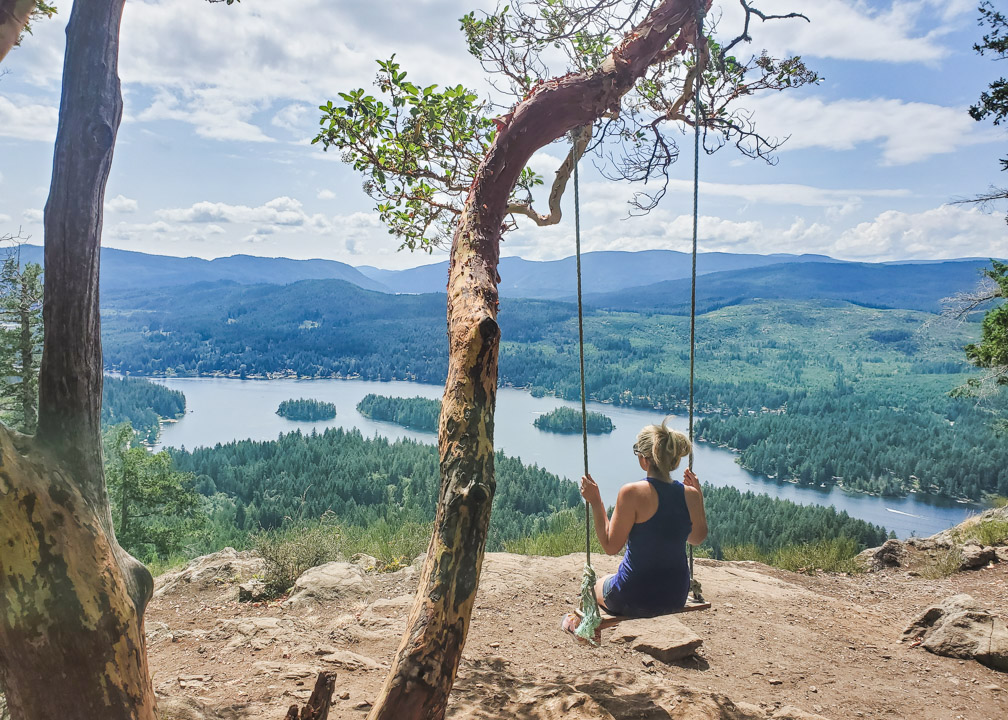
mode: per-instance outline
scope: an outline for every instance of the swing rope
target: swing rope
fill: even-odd
[[[585,502],[585,522],[586,558],[582,581],[580,606],[582,614],[582,618],[574,634],[595,645],[595,634],[601,623],[601,617],[595,594],[596,575],[591,565],[591,536],[592,524],[591,507]],[[578,173],[578,160],[575,156],[573,169],[574,185],[576,260],[578,311],[580,381],[584,474],[588,476],[588,447],[585,381],[582,282],[580,239],[579,186]]]
[[[690,441],[689,468],[692,472],[694,459],[693,445],[694,437],[694,393],[696,290],[698,239],[699,164],[701,112],[702,108],[700,96],[701,76],[699,42],[694,47],[694,60],[696,71],[694,79],[694,108],[695,112],[694,131],[693,233],[692,238],[691,301],[690,326],[689,406],[688,435]],[[696,579],[694,573],[694,553],[692,544],[687,543],[689,556],[690,592],[695,602],[703,602],[700,583]],[[702,5],[698,22],[698,37],[702,30],[704,17]]]
[[[700,95],[701,75],[699,41],[694,47],[694,59],[696,74],[693,81],[695,117],[694,126],[694,152],[693,215],[691,289],[688,437],[690,441],[689,468],[693,469],[694,405],[695,333],[698,226],[700,122],[702,111]],[[588,449],[585,377],[580,222],[578,159],[575,154],[573,168],[578,316],[581,406],[584,474],[588,476]],[[601,617],[594,590],[596,575],[591,565],[591,535],[592,525],[591,508],[585,503],[585,518],[586,558],[582,582],[580,606],[581,620],[574,634],[593,644],[597,644],[594,638],[597,630],[601,625]],[[695,603],[704,603],[700,583],[695,579],[693,546],[687,543],[689,550],[690,592]],[[697,24],[698,34],[702,32],[704,18],[702,4]]]

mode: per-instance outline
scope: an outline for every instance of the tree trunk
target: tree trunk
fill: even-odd
[[[44,344],[40,371],[38,430],[34,439],[0,429],[0,548],[0,674],[14,720],[42,718],[69,720],[155,719],[155,702],[147,665],[142,617],[154,585],[149,572],[116,543],[103,473],[100,422],[102,375],[98,297],[99,252],[104,194],[122,109],[117,67],[119,27],[124,0],[91,0],[74,4],[68,23],[59,124],[54,155],[52,184],[45,212]]]
[[[63,720],[155,720],[154,700],[147,663],[143,628],[118,563],[114,537],[104,532],[97,511],[80,492],[77,478],[32,439],[0,426],[0,545],[3,549],[0,571],[0,685],[4,686],[13,720],[56,718]]]
[[[15,44],[28,21],[36,5],[36,0],[0,0],[0,62]]]
[[[598,70],[547,82],[521,103],[495,137],[479,169],[454,234],[448,288],[449,371],[442,403],[439,433],[441,488],[434,530],[407,627],[390,672],[370,714],[370,720],[443,718],[467,634],[481,569],[495,487],[493,447],[493,429],[499,346],[497,271],[500,237],[512,187],[534,152],[573,129],[589,124],[619,107],[620,98],[629,91],[654,58],[679,33],[676,43],[682,51],[694,40],[697,5],[690,0],[665,0],[624,40]]]

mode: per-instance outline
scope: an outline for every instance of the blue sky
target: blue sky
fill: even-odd
[[[103,243],[107,246],[169,255],[213,257],[237,254],[335,259],[352,264],[399,268],[445,259],[445,250],[430,256],[397,252],[398,242],[383,230],[357,175],[334,154],[308,144],[318,124],[317,105],[350,88],[371,86],[378,59],[393,54],[419,83],[463,83],[487,95],[489,88],[477,62],[466,54],[457,19],[470,10],[494,5],[483,0],[244,0],[237,6],[209,5],[201,0],[127,0],[122,27],[120,63],[125,109],[107,192]],[[1008,153],[1004,130],[971,120],[966,109],[1005,68],[971,50],[980,35],[976,0],[764,0],[759,6],[769,12],[801,10],[813,21],[753,25],[750,51],[800,55],[826,79],[818,86],[753,99],[746,104],[764,133],[789,137],[774,166],[744,158],[730,148],[701,158],[700,248],[706,251],[816,253],[863,261],[1008,255],[1008,233],[1003,214],[950,203],[1007,181],[996,160]],[[18,230],[42,240],[41,217],[49,187],[68,3],[59,3],[60,14],[45,22],[0,67],[0,234]],[[688,249],[691,235],[691,141],[685,138],[668,195],[651,215],[628,219],[626,203],[635,187],[608,181],[588,166],[582,174],[583,245],[586,250]],[[565,222],[545,230],[523,224],[504,241],[503,254],[549,260],[574,253],[569,201]],[[534,156],[532,166],[550,179],[566,149],[554,144]],[[738,25],[738,2],[714,1],[724,35]]]

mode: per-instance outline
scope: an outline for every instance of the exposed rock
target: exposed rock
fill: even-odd
[[[321,647],[316,650],[316,654],[321,655],[321,660],[347,670],[376,670],[387,669],[387,666],[374,660],[374,659],[361,655],[348,650],[344,650],[328,647]]]
[[[987,566],[991,562],[996,562],[998,558],[994,547],[984,547],[974,544],[967,544],[962,549],[962,559],[959,570],[968,570],[975,569]]]
[[[281,662],[277,661],[258,661],[253,664],[257,675],[264,675],[268,677],[276,677],[281,679],[296,680],[316,676],[320,668],[316,665],[312,665],[292,663],[288,661]]]
[[[373,556],[363,553],[357,553],[350,558],[350,562],[356,565],[365,571],[370,571],[375,569],[378,564],[378,560]]]
[[[792,706],[783,706],[770,716],[774,720],[829,720],[823,716],[808,712]]]
[[[975,659],[983,665],[1008,673],[1008,631],[1004,619],[984,608],[969,595],[961,594],[950,597],[938,604],[928,607],[904,632],[904,640],[920,640],[922,647],[935,654],[965,659]]]
[[[304,630],[300,622],[288,618],[256,617],[252,618],[225,619],[219,621],[206,638],[212,641],[226,641],[225,649],[230,651],[243,647],[260,650],[276,642],[290,642],[303,635]]]
[[[157,696],[158,713],[161,720],[232,720],[240,717],[245,714],[237,711],[233,708],[229,708],[223,711],[217,711],[192,697],[185,695],[166,695],[159,692]]]
[[[239,585],[238,592],[238,600],[241,602],[257,602],[267,599],[269,594],[265,582],[256,578],[252,579]]]
[[[358,565],[345,562],[331,562],[308,570],[297,579],[287,602],[288,606],[322,603],[343,602],[362,599],[371,591],[374,584]]]
[[[693,655],[702,643],[702,639],[690,629],[670,616],[666,617],[625,620],[615,626],[611,641],[629,643],[635,650],[647,654],[664,663],[670,663]]]
[[[995,551],[998,562],[1008,563],[1008,546],[1002,546],[995,548]]]
[[[950,538],[943,533],[928,538],[912,537],[907,539],[905,544],[910,547],[922,551],[949,550],[953,548],[955,544]]]
[[[931,541],[932,547],[923,547],[916,545],[921,549],[948,549],[957,544],[956,539],[972,527],[989,520],[1008,521],[1008,505],[1003,507],[989,509],[980,514],[968,518],[959,525],[936,534],[919,542]]]
[[[892,568],[901,567],[906,560],[907,552],[903,543],[899,540],[889,539],[881,547],[868,549],[859,554],[856,559],[871,572],[879,571],[885,568]]]
[[[159,597],[166,593],[170,593],[182,583],[198,583],[200,587],[205,588],[215,585],[226,586],[260,574],[263,568],[263,559],[252,551],[238,551],[229,547],[218,552],[193,559],[181,570],[163,575],[156,579],[154,596]]]
[[[367,609],[365,614],[370,617],[389,619],[400,619],[405,618],[412,606],[414,599],[412,595],[404,595],[393,598],[380,598],[374,601]]]

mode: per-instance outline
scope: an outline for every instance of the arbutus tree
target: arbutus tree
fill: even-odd
[[[50,191],[44,214],[44,340],[39,378],[38,423],[34,437],[0,426],[0,679],[12,719],[59,718],[63,720],[154,720],[157,715],[143,632],[143,614],[154,588],[150,572],[120,546],[115,538],[103,468],[100,420],[102,377],[99,307],[99,257],[105,189],[122,112],[118,65],[119,32],[124,0],[92,0],[74,3],[68,23],[60,108]],[[0,58],[16,40],[34,8],[39,12],[48,4],[0,0]]]
[[[389,229],[409,249],[425,249],[451,240],[448,300],[449,365],[438,434],[441,483],[434,530],[405,633],[388,676],[369,718],[443,718],[464,646],[479,579],[494,492],[493,438],[499,345],[497,273],[501,236],[521,217],[543,226],[559,222],[562,196],[574,165],[585,151],[594,152],[607,176],[634,181],[659,180],[654,190],[637,192],[630,209],[645,212],[655,207],[665,193],[669,169],[679,153],[673,135],[683,128],[700,126],[708,152],[730,142],[748,156],[769,159],[778,142],[758,135],[750,115],[735,102],[753,93],[797,87],[819,80],[798,58],[776,59],[763,52],[742,63],[733,51],[749,38],[751,21],[804,17],[798,14],[766,15],[747,0],[739,0],[745,22],[739,34],[722,46],[710,36],[714,24],[702,24],[711,7],[695,0],[527,0],[501,6],[495,13],[464,16],[461,21],[470,52],[496,81],[499,95],[510,98],[503,107],[481,102],[476,93],[461,87],[415,86],[395,58],[379,63],[378,98],[361,89],[340,93],[340,102],[322,105],[321,129],[315,141],[337,149],[365,178],[364,186]],[[526,166],[535,151],[570,134],[572,145],[551,186],[545,214],[533,209],[533,189],[543,181]],[[699,82],[702,109],[698,115],[690,103]]]
[[[51,17],[56,11],[56,7],[41,0],[0,0],[0,61],[4,58],[10,50],[20,42],[23,32],[31,32],[31,20],[41,17]]]

